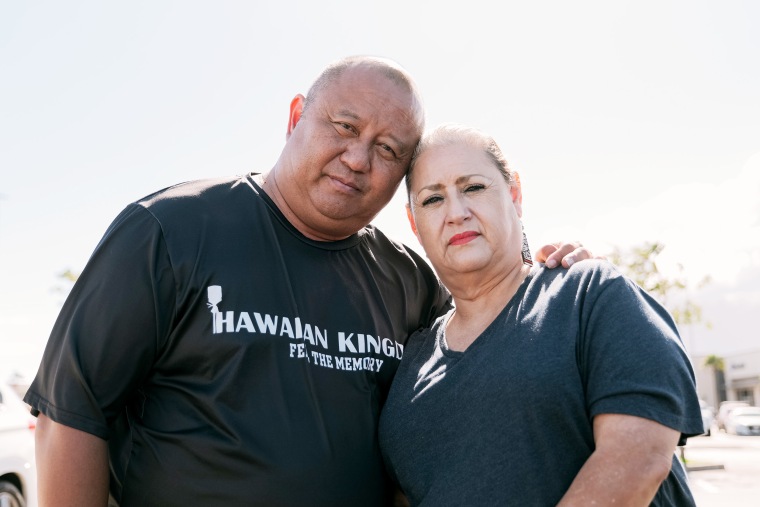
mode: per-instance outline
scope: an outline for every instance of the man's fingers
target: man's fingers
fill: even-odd
[[[552,244],[544,245],[539,249],[535,253],[536,262],[546,264],[549,258],[559,247],[561,243],[554,243]],[[556,265],[556,259],[555,261],[555,267]],[[554,267],[553,265],[548,267]]]
[[[606,260],[606,257],[602,255],[595,255],[579,242],[558,242],[542,246],[536,253],[535,257],[537,262],[545,264],[547,268],[554,268],[561,265],[566,268],[568,268],[577,262],[589,259],[599,259]]]
[[[543,246],[539,251],[537,255],[537,261],[545,263],[546,267],[551,269],[561,265],[567,268],[577,261],[590,258],[590,253],[584,248],[580,242],[563,242]]]
[[[593,254],[586,248],[581,246],[581,247],[575,249],[571,252],[563,257],[561,261],[563,267],[569,268],[571,266],[576,262],[589,259],[594,258]]]

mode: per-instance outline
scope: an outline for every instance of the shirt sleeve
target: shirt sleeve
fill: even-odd
[[[587,407],[590,417],[604,413],[626,414],[650,419],[681,432],[683,437],[701,434],[703,430],[693,370],[683,347],[675,324],[666,310],[632,281],[615,273],[602,278],[595,288],[591,282],[586,298],[582,303],[578,359],[586,393]]]
[[[105,439],[109,438],[109,428],[130,399],[134,400],[169,332],[175,315],[176,288],[171,265],[160,225],[145,207],[132,203],[115,219],[98,245],[65,303],[51,333],[38,373],[25,398],[35,415],[42,413],[59,423],[90,433]]]
[[[410,256],[419,268],[419,271],[429,289],[429,300],[426,306],[428,311],[423,312],[422,319],[417,328],[412,328],[413,331],[431,327],[436,319],[448,313],[453,307],[453,301],[450,293],[438,278],[435,273],[425,260],[421,257],[411,248],[405,247]]]

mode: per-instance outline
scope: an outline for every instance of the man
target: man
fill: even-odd
[[[377,447],[376,428],[379,413],[409,334],[449,307],[448,296],[422,258],[367,225],[392,196],[404,175],[423,128],[423,108],[413,80],[394,63],[373,58],[347,58],[325,69],[306,97],[299,95],[291,102],[286,146],[269,174],[193,182],[165,189],[128,206],[108,229],[67,301],[54,328],[38,375],[25,398],[38,415],[37,446],[41,506],[103,506],[110,492],[123,507],[158,505],[292,506],[387,505],[390,491]],[[573,249],[565,246],[552,260]]]

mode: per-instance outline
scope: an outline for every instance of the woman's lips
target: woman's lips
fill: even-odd
[[[463,233],[457,234],[451,237],[449,241],[449,245],[460,245],[468,243],[474,239],[479,236],[479,233],[472,231],[468,231]]]

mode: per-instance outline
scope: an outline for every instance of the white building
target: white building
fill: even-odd
[[[718,407],[721,401],[730,400],[746,401],[752,405],[760,405],[760,350],[749,352],[739,353],[723,356],[724,364],[724,371],[717,374],[712,369],[704,365],[706,356],[692,358],[694,368],[697,380],[697,390],[700,398],[704,400],[713,407]]]

